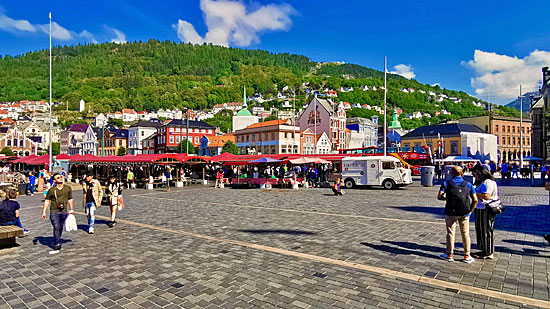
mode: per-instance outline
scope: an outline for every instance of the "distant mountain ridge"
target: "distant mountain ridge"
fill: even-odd
[[[334,100],[373,106],[383,106],[383,72],[354,64],[329,63],[321,64],[301,55],[215,46],[210,44],[196,45],[166,41],[150,40],[123,44],[109,43],[54,47],[53,52],[53,97],[55,101],[67,103],[70,110],[77,110],[79,101],[83,99],[91,113],[119,111],[126,107],[136,110],[156,111],[161,108],[208,109],[219,103],[242,101],[244,86],[248,97],[259,94],[266,98],[277,98],[280,92],[288,97],[296,93],[296,107],[312,98],[306,90],[322,91],[343,89]],[[404,127],[410,128],[427,123],[435,123],[455,118],[487,114],[486,110],[474,104],[484,101],[473,97],[462,91],[443,89],[393,74],[388,74],[388,105],[390,109],[400,108],[405,116],[419,111],[432,117],[402,121]],[[6,55],[0,59],[0,101],[41,100],[48,98],[48,50],[41,50],[14,57]],[[369,117],[377,112],[361,108],[353,108],[348,115]],[[504,115],[516,115],[516,111],[509,107],[495,106],[495,112]],[[277,100],[259,103],[266,108],[280,107]],[[428,93],[444,94],[449,99],[440,100]],[[444,110],[449,111],[450,115],[440,114]],[[423,90],[405,92],[404,89]],[[375,90],[364,91],[365,87]]]
[[[505,106],[513,108],[519,111],[520,109],[520,105],[524,105],[523,106],[523,110],[522,110],[524,113],[529,112],[531,101],[531,96],[536,96],[540,93],[537,91],[533,92],[529,92],[524,94],[523,97],[523,104],[521,104],[520,99],[518,98],[506,104]]]

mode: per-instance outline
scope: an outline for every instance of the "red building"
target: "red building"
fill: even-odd
[[[215,127],[212,126],[202,121],[189,120],[188,126],[189,128],[189,132],[187,132],[187,120],[174,119],[167,122],[162,126],[157,128],[155,151],[155,153],[176,153],[185,152],[184,148],[182,152],[178,147],[179,143],[189,137],[189,141],[193,143],[194,147],[199,147],[201,138],[204,136],[211,137],[215,137]]]

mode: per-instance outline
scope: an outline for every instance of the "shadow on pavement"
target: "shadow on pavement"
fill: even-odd
[[[430,258],[439,259],[438,255],[445,252],[445,247],[436,247],[405,242],[396,242],[396,243],[404,245],[404,248],[397,247],[384,244],[373,244],[365,242],[361,242],[362,245],[366,246],[378,251],[383,251],[388,253],[393,256],[402,255],[414,255],[422,257]],[[436,252],[438,254],[430,254],[423,251]],[[393,244],[393,242],[389,242],[383,241],[384,243],[388,243]]]
[[[88,230],[88,225],[86,224],[78,224],[77,226],[78,230],[81,230],[87,232]],[[111,222],[109,221],[99,219],[101,220],[95,220],[95,225],[97,225],[102,224],[107,225]]]
[[[54,243],[54,237],[52,236],[48,237],[38,236],[40,237],[35,237],[33,240],[33,245],[35,245],[38,243],[40,243],[42,245],[47,246],[53,249]],[[73,241],[71,240],[61,239],[61,242],[62,244],[67,243]]]
[[[444,212],[444,206],[440,207],[420,206],[390,206],[390,208],[392,208],[404,211],[421,213],[425,213],[434,215],[440,218],[444,218],[445,217]]]
[[[239,229],[236,231],[254,234],[276,234],[297,235],[314,235],[318,233],[314,232],[305,231],[297,230],[291,230],[271,229]]]

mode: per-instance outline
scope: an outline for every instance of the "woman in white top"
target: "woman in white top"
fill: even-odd
[[[494,227],[495,215],[488,211],[486,204],[490,202],[498,199],[498,187],[496,182],[490,171],[481,165],[476,165],[473,169],[473,174],[476,180],[476,194],[479,201],[474,211],[475,217],[475,226],[477,243],[477,247],[480,251],[476,254],[472,255],[478,259],[493,259],[494,247]]]
[[[116,216],[117,210],[119,203],[119,196],[120,196],[122,192],[122,188],[118,182],[115,180],[117,180],[116,176],[111,176],[108,183],[107,190],[109,203],[111,211],[111,220],[108,224],[110,228],[113,228],[116,223]]]

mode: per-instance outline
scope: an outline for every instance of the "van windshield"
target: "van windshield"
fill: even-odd
[[[387,161],[383,161],[382,164],[382,169],[395,169],[395,162]]]

